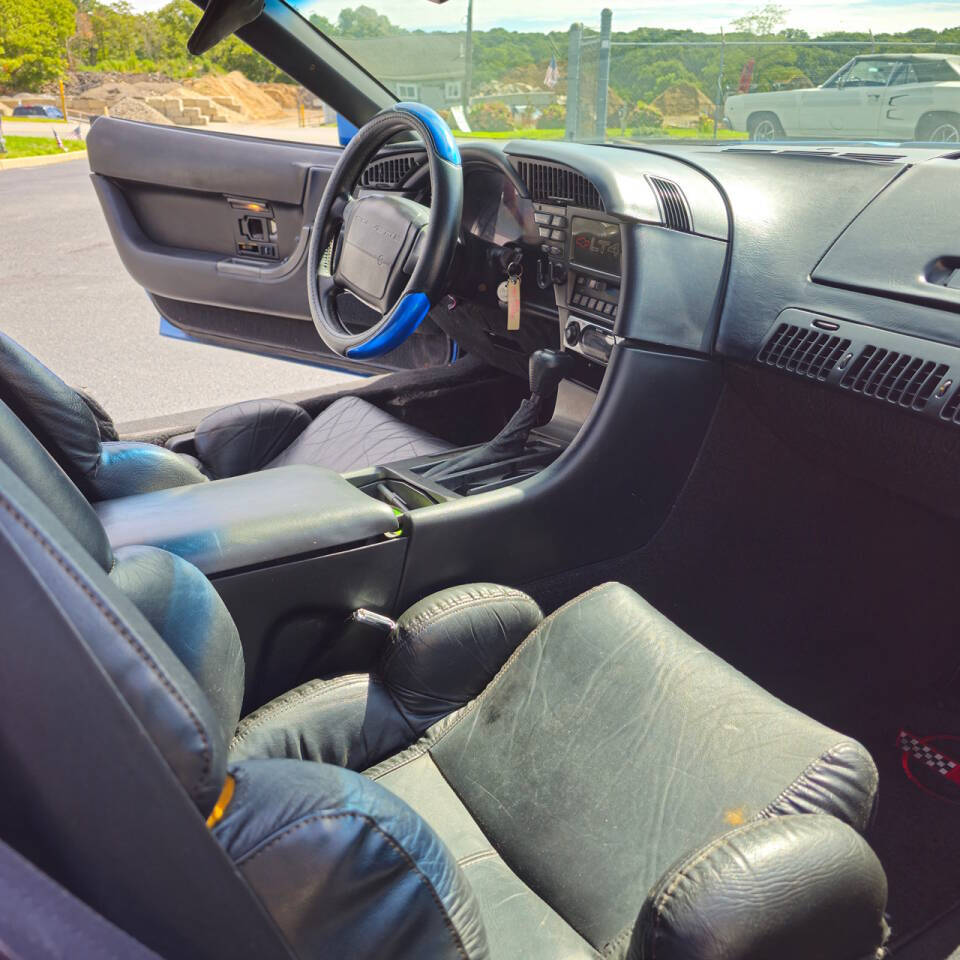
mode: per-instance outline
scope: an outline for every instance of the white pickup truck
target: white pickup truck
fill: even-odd
[[[940,54],[871,54],[853,58],[821,86],[816,88],[740,94],[727,97],[725,109],[727,119],[733,129],[748,131],[753,140],[775,140],[787,138],[844,139],[879,139],[960,142],[960,56]]]

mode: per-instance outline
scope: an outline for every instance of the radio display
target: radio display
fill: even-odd
[[[620,275],[621,238],[619,225],[580,217],[573,217],[571,223],[572,245],[570,258],[572,263],[616,275]]]

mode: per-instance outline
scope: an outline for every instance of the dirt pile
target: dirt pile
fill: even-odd
[[[291,84],[281,83],[262,83],[257,86],[275,100],[284,110],[297,110],[299,103],[299,88]]]
[[[712,115],[715,108],[713,103],[705,94],[692,84],[688,83],[679,83],[667,89],[652,101],[652,106],[656,107],[665,117],[671,119],[696,120],[701,114]]]
[[[129,97],[124,97],[110,104],[109,110],[111,116],[123,119],[140,121],[163,125],[173,125],[172,121],[142,100]]]
[[[106,84],[135,83],[143,82],[152,83],[172,83],[171,78],[163,73],[125,73],[113,71],[69,71],[64,78],[64,88],[67,96],[81,96],[86,95],[88,91]],[[58,94],[59,88],[56,80],[47,83],[43,85],[41,92],[52,94]]]
[[[277,100],[257,84],[249,80],[238,71],[221,76],[210,75],[185,81],[185,85],[191,90],[209,97],[219,103],[231,100],[235,101],[246,120],[261,121],[268,121],[282,118],[286,112]]]

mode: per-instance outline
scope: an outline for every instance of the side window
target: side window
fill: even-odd
[[[888,85],[892,86],[917,83],[918,82],[913,63],[908,62],[902,62],[897,65],[890,78]]]
[[[855,62],[843,79],[843,84],[850,87],[877,86],[885,86],[897,64],[894,60],[864,59]]]

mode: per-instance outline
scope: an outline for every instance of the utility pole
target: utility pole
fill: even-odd
[[[713,138],[715,142],[718,137],[718,130],[721,111],[725,102],[724,83],[725,41],[725,35],[722,25],[720,31],[721,44],[720,49],[720,60],[717,93],[717,100],[715,107],[713,121]]]
[[[596,136],[602,141],[606,139],[606,129],[608,94],[610,68],[612,21],[612,9],[604,8],[601,12],[601,21],[600,44],[598,56],[596,103]]]
[[[583,26],[579,23],[575,23],[570,26],[569,38],[567,76],[565,139],[570,140],[576,140],[579,132],[579,100],[581,47]]]
[[[462,93],[462,103],[465,117],[468,115],[471,93],[473,66],[472,62],[473,30],[473,0],[468,0],[466,20],[466,29],[464,49],[465,69]]]

